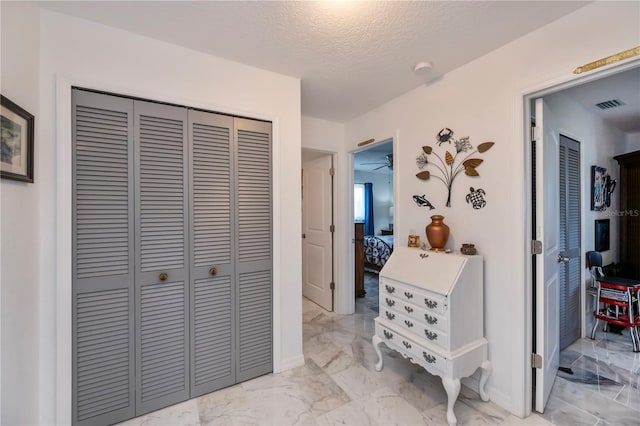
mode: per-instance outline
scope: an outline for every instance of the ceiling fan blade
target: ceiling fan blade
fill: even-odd
[[[377,170],[381,169],[385,167],[388,167],[388,165],[386,164],[383,165],[378,167],[373,169],[373,170]]]
[[[376,162],[372,163],[361,163],[361,165],[374,165],[387,164],[387,162]]]

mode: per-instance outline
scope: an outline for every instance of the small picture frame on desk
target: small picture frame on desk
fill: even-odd
[[[420,247],[420,237],[417,235],[409,235],[408,238],[408,247],[411,247],[416,248]]]

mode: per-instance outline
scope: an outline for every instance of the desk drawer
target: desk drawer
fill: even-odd
[[[422,308],[428,311],[437,313],[441,315],[444,314],[447,300],[445,296],[434,293],[421,289],[381,277],[379,292],[381,305],[386,302],[385,298],[391,296],[403,301]]]
[[[381,310],[382,317],[393,324],[404,329],[408,333],[415,335],[415,339],[425,340],[448,351],[450,348],[449,334],[426,325],[419,320],[390,309]]]
[[[433,374],[437,374],[442,375],[441,371],[446,371],[446,359],[432,350],[427,348],[419,343],[411,336],[385,326],[383,323],[376,321],[376,333],[387,346],[400,352],[406,357],[411,359],[414,362],[419,363],[424,366],[427,370]]]

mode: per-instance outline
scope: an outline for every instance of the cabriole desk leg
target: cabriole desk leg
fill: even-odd
[[[372,336],[372,341],[373,347],[378,357],[378,360],[375,366],[376,371],[381,371],[383,367],[383,357],[380,349],[379,346],[382,342],[382,340],[376,335]]]
[[[447,420],[449,425],[457,425],[457,420],[453,408],[458,396],[460,389],[460,380],[443,377],[442,382],[445,389],[448,397],[447,414]]]
[[[485,402],[489,401],[489,396],[486,392],[485,387],[488,378],[492,371],[492,367],[490,361],[484,361],[481,365],[481,376],[479,382],[479,392],[481,399]]]

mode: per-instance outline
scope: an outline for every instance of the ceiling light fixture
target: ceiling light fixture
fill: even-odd
[[[432,66],[431,62],[418,62],[414,67],[414,72],[418,74],[425,74],[431,71],[432,67]]]

